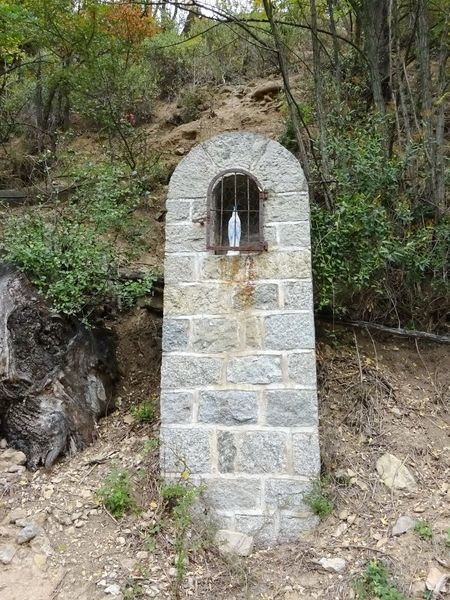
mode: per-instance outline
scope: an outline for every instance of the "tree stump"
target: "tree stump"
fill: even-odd
[[[10,445],[26,453],[28,468],[35,469],[40,465],[51,466],[60,455],[71,455],[87,446],[94,439],[96,420],[113,408],[113,391],[118,371],[115,356],[115,344],[113,334],[104,328],[88,329],[75,319],[52,312],[44,298],[36,291],[24,275],[8,266],[0,266],[0,437],[5,437]]]

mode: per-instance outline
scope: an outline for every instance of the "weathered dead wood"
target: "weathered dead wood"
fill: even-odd
[[[250,97],[254,100],[258,101],[263,99],[267,96],[272,96],[276,95],[282,91],[283,85],[281,81],[269,81],[261,85],[256,88],[251,92]]]
[[[23,451],[27,456],[29,468],[35,468],[42,464],[49,468],[60,454],[73,454],[92,442],[95,435],[96,420],[113,408],[112,394],[117,372],[112,334],[104,329],[87,329],[75,320],[53,313],[43,298],[37,293],[24,276],[11,268],[2,266],[0,270],[0,434],[6,438],[11,446]]]
[[[450,336],[441,335],[428,332],[412,330],[408,330],[401,328],[390,327],[376,323],[364,321],[343,320],[327,318],[323,316],[318,316],[319,320],[329,322],[333,322],[339,325],[371,329],[392,335],[417,339],[422,339],[437,343],[446,344],[450,344]]]

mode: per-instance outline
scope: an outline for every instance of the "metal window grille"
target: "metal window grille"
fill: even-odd
[[[259,252],[268,248],[263,236],[263,204],[266,194],[256,179],[248,171],[237,169],[220,172],[209,185],[208,196],[207,221],[207,249],[212,250],[217,254],[225,254],[229,251],[252,252]],[[236,231],[236,227],[239,227],[240,239],[238,244],[230,243],[230,231]],[[236,237],[231,235],[231,242],[236,242]]]

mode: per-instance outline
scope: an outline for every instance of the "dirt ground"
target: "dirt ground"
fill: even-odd
[[[10,522],[18,509],[22,509],[20,524],[32,519],[43,528],[35,539],[19,547],[10,565],[0,565],[0,600],[92,600],[112,598],[285,599],[354,599],[354,582],[372,558],[383,561],[405,598],[424,598],[425,581],[432,566],[444,574],[450,572],[450,552],[446,541],[450,524],[450,418],[448,410],[450,390],[449,347],[371,335],[365,331],[331,329],[318,323],[321,443],[323,469],[328,478],[327,489],[334,501],[334,509],[311,534],[293,544],[261,550],[244,559],[224,559],[211,544],[201,550],[192,542],[187,572],[180,586],[175,585],[175,529],[166,521],[157,486],[157,450],[146,451],[146,441],[157,436],[158,422],[139,424],[132,416],[131,407],[158,392],[160,322],[145,309],[138,309],[118,323],[119,353],[123,377],[118,392],[118,410],[100,422],[96,444],[71,459],[64,459],[49,471],[25,472],[15,484],[1,492],[0,515],[0,541],[14,539],[19,525]],[[117,520],[103,508],[96,493],[113,467],[125,468],[131,476],[140,510]],[[414,491],[393,493],[380,480],[374,464],[385,451],[394,454],[407,466],[418,484]],[[392,528],[400,514],[428,522],[433,538],[424,541],[413,529],[400,536],[392,536]],[[318,562],[324,557],[345,559],[343,572],[326,572]],[[162,525],[149,546],[149,534],[156,526]],[[440,598],[450,598],[449,592],[441,591]]]

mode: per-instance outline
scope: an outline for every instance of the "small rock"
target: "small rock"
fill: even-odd
[[[395,524],[392,529],[392,535],[397,536],[401,535],[414,528],[415,520],[408,516],[402,514],[397,520]]]
[[[433,566],[431,567],[426,580],[426,586],[427,590],[434,592],[437,596],[443,589],[449,576],[450,575],[441,571],[437,568]]]
[[[148,558],[149,554],[147,551],[138,551],[136,554],[136,558],[139,560],[144,560]]]
[[[21,474],[25,472],[26,471],[26,467],[22,465],[14,464],[7,468],[7,473],[16,473]]]
[[[33,539],[40,533],[41,529],[35,522],[31,522],[25,526],[17,535],[16,540],[18,544],[23,544]]]
[[[34,538],[30,543],[31,550],[37,554],[45,554],[47,557],[53,554],[53,550],[49,540],[47,536],[41,531],[39,535]]]
[[[126,414],[123,418],[124,423],[130,425],[134,424],[136,421],[136,420],[133,415],[130,414]]]
[[[343,559],[338,557],[334,558],[328,558],[324,557],[319,560],[319,564],[327,571],[339,573],[345,569],[346,565],[346,561]]]
[[[57,509],[53,510],[53,515],[56,521],[62,525],[67,527],[71,525],[72,524],[72,520],[70,516],[68,514],[61,511]]]
[[[170,577],[176,577],[177,573],[177,572],[175,567],[171,567],[170,569],[169,567],[168,573]]]
[[[48,516],[46,512],[38,512],[36,513],[35,513],[32,519],[32,520],[27,521],[29,522],[33,521],[42,527],[43,527],[46,521]]]
[[[45,500],[46,499],[50,499],[52,496],[54,492],[54,488],[53,486],[49,486],[44,488],[42,494]]]
[[[17,550],[14,546],[10,544],[8,544],[0,546],[0,563],[5,565],[10,564]]]
[[[8,462],[11,466],[11,464],[18,465],[25,465],[27,458],[23,452],[15,450],[12,448],[8,448],[1,454],[1,458],[2,462]]]
[[[379,475],[384,484],[390,489],[411,491],[415,490],[417,486],[414,478],[407,468],[398,458],[391,454],[386,453],[377,460],[376,468]]]
[[[425,587],[425,585],[423,581],[417,581],[412,584],[411,589],[412,597],[414,598],[418,598],[423,599],[424,595]]]
[[[228,530],[218,530],[215,537],[215,542],[218,546],[220,551],[229,554],[236,554],[240,556],[246,556],[250,555],[253,549],[253,537],[236,531]]]
[[[117,541],[119,545],[124,545],[126,543],[126,539],[125,538],[120,536],[120,537],[117,538]]]
[[[179,156],[182,156],[186,153],[185,148],[181,147],[176,148],[175,153],[175,154]]]
[[[339,524],[335,530],[331,535],[336,538],[340,537],[348,528],[350,526],[345,522],[343,522]]]
[[[132,572],[135,567],[137,562],[136,559],[130,558],[125,558],[121,560],[121,566],[125,569]]]
[[[20,520],[25,519],[26,519],[27,513],[25,509],[21,508],[14,508],[10,513],[8,518],[9,522],[13,524]]]
[[[8,445],[6,440],[7,439],[3,438],[0,441],[0,449],[6,449]]]
[[[104,591],[105,593],[113,596],[119,596],[121,593],[120,586],[116,584],[112,584],[108,586],[107,586]]]
[[[0,538],[8,539],[12,539],[15,538],[16,532],[16,530],[10,527],[6,526],[0,526]]]

